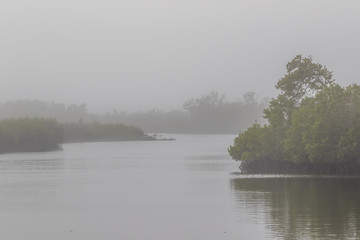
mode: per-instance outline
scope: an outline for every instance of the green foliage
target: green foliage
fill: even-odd
[[[269,126],[262,126],[258,123],[254,123],[250,128],[239,134],[239,136],[234,140],[234,145],[230,146],[228,150],[230,155],[236,160],[243,161],[252,161],[256,159],[263,159],[268,158],[272,159],[278,157],[280,153],[278,143],[276,140],[276,135]]]
[[[354,125],[349,128],[341,137],[339,141],[337,151],[338,149],[338,158],[341,159],[346,162],[355,162],[359,164],[360,164],[360,115],[357,120],[354,124]]]
[[[110,141],[139,140],[156,140],[152,137],[145,135],[143,131],[138,128],[117,123],[111,124],[101,124],[96,122],[90,123],[73,123],[59,124],[55,119],[33,118],[21,118],[17,119],[8,119],[0,121],[0,153],[17,152],[35,152],[56,150],[60,148],[60,144],[64,142]]]
[[[64,142],[81,142],[104,141],[115,141],[138,140],[154,140],[153,138],[148,136],[140,129],[135,127],[129,126],[123,124],[117,123],[102,124],[97,122],[89,123],[83,123],[68,123],[64,124]]]
[[[278,98],[274,99],[271,100],[268,108],[264,109],[264,117],[269,120],[268,121],[271,126],[279,131],[284,131],[290,126],[291,122],[291,116],[292,112],[295,108],[295,104],[293,100],[288,98],[283,95],[279,95]]]
[[[330,72],[319,64],[313,64],[310,58],[302,58],[299,54],[287,66],[287,74],[278,83],[276,87],[282,91],[276,99],[272,99],[268,108],[263,111],[269,122],[266,126],[255,125],[242,133],[235,139],[234,145],[229,147],[229,153],[234,159],[246,162],[253,160],[253,164],[246,163],[242,165],[251,166],[260,166],[261,161],[271,161],[273,165],[283,161],[287,162],[287,166],[297,169],[301,172],[306,171],[310,168],[318,172],[322,172],[321,168],[326,169],[326,172],[345,172],[338,168],[353,166],[360,163],[360,86],[355,84],[344,88],[334,83]]]
[[[292,112],[297,108],[298,108],[304,98],[313,96],[318,92],[330,86],[334,83],[331,72],[321,65],[313,63],[311,57],[305,58],[298,54],[293,60],[288,63],[286,67],[287,71],[286,75],[281,79],[280,79],[276,85],[277,89],[281,90],[281,92],[276,99],[272,99],[268,108],[264,110],[264,117],[269,120],[270,125],[279,131],[290,128]]]
[[[285,148],[289,156],[289,160],[296,161],[324,162],[331,163],[335,163],[351,161],[355,160],[354,156],[350,157],[360,150],[358,144],[356,135],[358,126],[360,109],[360,86],[354,85],[344,88],[337,85],[333,85],[318,93],[315,97],[303,102],[302,106],[294,111],[292,119],[292,125],[287,132],[287,138],[285,144]]]
[[[253,159],[261,158],[262,156],[264,142],[263,141],[264,135],[264,131],[259,124],[255,123],[249,128],[238,136],[235,140],[234,145],[229,147],[229,153],[234,159],[239,160],[249,161]]]
[[[329,86],[334,82],[332,74],[327,68],[319,64],[313,63],[311,57],[305,58],[298,54],[293,60],[288,63],[286,67],[288,73],[281,79],[280,79],[275,87],[283,92],[281,94],[298,102],[304,97],[309,96],[313,96],[317,91],[322,90]]]
[[[47,151],[59,149],[61,142],[62,144],[63,129],[55,120],[51,119],[46,119],[36,118],[32,119],[28,118],[21,118],[19,119],[9,119],[0,121],[0,153],[13,152],[26,152]]]

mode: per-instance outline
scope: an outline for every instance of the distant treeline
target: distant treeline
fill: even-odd
[[[262,126],[256,122],[248,129],[240,133],[229,150],[230,155],[236,160],[242,161],[240,167],[244,173],[285,173],[348,174],[360,174],[360,85],[354,84],[346,87],[342,87],[335,83],[331,72],[321,65],[313,63],[311,58],[304,58],[300,54],[287,64],[287,74],[279,80],[276,86],[281,92],[278,97],[271,100],[269,107],[264,110],[264,114],[269,123]]]
[[[257,120],[262,121],[262,110],[268,103],[266,99],[258,100],[254,92],[247,93],[243,96],[243,100],[234,101],[230,102],[225,99],[225,95],[216,92],[212,92],[207,95],[186,101],[183,106],[183,110],[175,110],[167,112],[156,110],[141,113],[127,114],[112,114],[107,116],[125,123],[131,123],[142,128],[147,132],[185,133],[216,134],[226,133],[235,134],[251,125],[253,121]]]
[[[58,121],[51,119],[45,119],[37,118],[33,119],[27,118],[21,118],[19,119],[12,119],[4,120],[0,121],[0,153],[11,152],[31,152],[50,151],[59,149],[61,144],[63,140],[63,127],[56,122]]]
[[[7,102],[0,104],[0,118],[38,117],[53,118],[63,123],[68,122],[77,123],[81,122],[86,123],[98,122],[103,123],[120,123],[138,127],[142,129],[146,132],[161,133],[236,133],[250,126],[254,120],[262,121],[262,109],[265,108],[268,102],[266,99],[258,100],[254,92],[247,93],[243,96],[243,100],[231,101],[225,100],[225,96],[216,92],[212,92],[200,98],[191,99],[185,102],[182,110],[163,111],[154,109],[149,111],[143,112],[130,113],[114,110],[113,112],[102,115],[89,113],[85,104],[77,105],[68,105],[53,102],[49,103],[37,100],[20,100],[13,102]]]
[[[8,101],[4,103],[0,103],[0,119],[14,119],[27,117],[28,118],[50,118],[55,119],[59,122],[77,122],[82,119],[90,117],[85,104],[77,105],[76,104],[68,105],[61,103],[38,101],[40,100],[19,100],[15,101]],[[92,121],[97,119],[91,119]]]

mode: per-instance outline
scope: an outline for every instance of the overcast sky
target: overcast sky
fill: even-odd
[[[0,102],[19,99],[36,99],[77,104],[86,103],[90,112],[106,112],[114,109],[130,111],[146,110],[152,108],[164,109],[181,108],[184,101],[193,97],[199,97],[214,90],[226,94],[229,100],[240,99],[245,92],[254,91],[261,97],[276,96],[274,85],[285,73],[285,64],[298,54],[311,55],[314,61],[325,65],[333,71],[338,84],[359,83],[358,71],[360,64],[360,1],[301,0],[260,0],[222,0],[62,0],[0,0]]]

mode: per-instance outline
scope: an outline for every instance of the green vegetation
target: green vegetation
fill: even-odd
[[[312,173],[335,174],[360,174],[360,86],[356,84],[344,88],[334,82],[331,72],[321,65],[313,63],[311,58],[304,58],[299,55],[287,64],[287,74],[279,80],[276,86],[281,92],[277,98],[271,100],[269,107],[264,110],[264,117],[268,120],[268,124],[262,126],[256,123],[245,131],[240,133],[228,150],[233,159],[241,161],[240,169],[244,172],[251,173]]]
[[[169,140],[153,136],[146,135],[142,130],[138,128],[117,123],[110,124],[90,123],[69,123],[59,124],[55,119],[35,118],[21,118],[17,119],[8,119],[0,121],[0,153],[23,152],[34,152],[51,151],[60,149],[62,143],[75,142],[111,141],[149,140]]]
[[[63,124],[64,128],[64,142],[83,142],[106,141],[119,141],[142,140],[155,140],[155,138],[147,135],[140,129],[135,127],[129,126],[123,124],[117,123],[102,124],[97,122],[91,123],[67,123]]]
[[[4,120],[0,121],[0,153],[15,152],[24,152],[47,151],[55,150],[59,149],[62,142],[62,135],[63,131],[62,127],[55,120],[49,119],[43,119],[37,118],[33,119],[27,118],[22,118],[18,119],[12,119]]]

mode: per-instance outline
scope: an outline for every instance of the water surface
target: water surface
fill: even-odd
[[[272,175],[241,175],[230,180],[230,185],[235,199],[238,205],[238,209],[245,211],[250,221],[266,226],[268,230],[266,237],[270,239],[359,239],[360,235],[360,179],[356,177],[322,176]]]
[[[164,239],[301,239],[305,236],[320,239],[328,239],[333,236],[355,240],[359,233],[359,179],[346,179],[272,176],[258,175],[238,175],[237,166],[229,157],[225,149],[233,142],[234,135],[170,135],[178,141],[140,142],[117,142],[65,144],[63,151],[48,153],[34,153],[6,154],[0,156],[0,239],[7,239]]]

